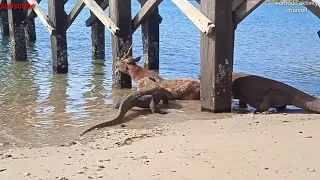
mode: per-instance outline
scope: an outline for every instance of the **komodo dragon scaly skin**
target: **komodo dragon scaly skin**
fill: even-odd
[[[98,124],[86,130],[82,133],[81,132],[81,136],[88,132],[93,130],[95,129],[99,129],[121,123],[125,115],[131,108],[135,107],[146,108],[150,108],[153,114],[154,113],[165,114],[166,112],[159,111],[156,107],[156,105],[162,100],[163,104],[167,104],[169,103],[168,99],[170,99],[167,97],[173,96],[170,92],[165,89],[158,86],[154,88],[142,91],[138,91],[131,94],[121,99],[120,100],[115,106],[115,108],[119,108],[117,117],[112,120]]]
[[[255,75],[246,74],[242,73],[237,73],[237,76],[233,75],[232,92],[234,97],[240,101],[244,102],[255,108],[256,108],[255,112],[264,112],[268,111],[272,107],[279,109],[277,110],[285,109],[286,105],[292,105],[303,109],[309,111],[320,113],[320,99],[316,98],[297,89],[281,82],[266,78]]]

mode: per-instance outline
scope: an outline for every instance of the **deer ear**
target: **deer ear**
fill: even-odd
[[[132,58],[132,62],[139,62],[139,61],[141,58],[141,56],[139,56],[135,58]]]

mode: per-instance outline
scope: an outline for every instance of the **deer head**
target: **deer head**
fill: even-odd
[[[130,51],[132,48],[132,43],[131,46],[129,48],[127,53],[122,57],[121,58],[117,57],[117,60],[115,64],[116,69],[116,73],[118,71],[125,73],[128,73],[129,67],[131,65],[136,65],[136,64],[141,58],[141,56],[140,56],[133,58],[132,56],[128,56]]]

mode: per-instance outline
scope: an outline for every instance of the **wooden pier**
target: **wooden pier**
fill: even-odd
[[[118,58],[123,56],[127,51],[132,57],[132,49],[128,50],[132,45],[132,36],[140,25],[142,30],[143,53],[145,69],[159,70],[159,49],[160,45],[159,36],[160,31],[159,26],[162,20],[158,7],[162,0],[138,0],[141,5],[141,9],[136,15],[132,16],[131,7],[131,0],[78,0],[71,11],[67,14],[64,7],[67,0],[48,0],[48,15],[41,9],[40,0],[0,0],[0,4],[23,4],[28,3],[35,6],[31,9],[0,9],[1,31],[2,36],[11,36],[11,50],[12,60],[19,61],[27,61],[26,41],[36,41],[35,25],[34,18],[38,17],[45,26],[50,36],[52,52],[53,70],[57,73],[68,73],[67,36],[67,31],[84,7],[87,6],[90,10],[90,14],[84,24],[88,27],[91,26],[92,34],[92,55],[93,59],[105,59],[105,27],[109,30],[112,35],[113,75],[113,87],[126,88],[131,88],[131,78],[127,75],[115,71],[114,65]],[[194,24],[201,31],[201,72],[202,102],[201,109],[205,111],[216,112],[230,112],[231,108],[231,81],[233,69],[234,43],[235,33],[236,26],[259,6],[265,1],[263,0],[205,0],[197,1],[200,5],[200,11],[196,8],[187,0],[171,0]],[[305,6],[319,18],[320,14],[320,7],[310,4]],[[109,15],[103,11],[109,7]],[[308,2],[316,2],[316,0],[304,0]],[[320,38],[320,31],[319,30],[318,34]]]

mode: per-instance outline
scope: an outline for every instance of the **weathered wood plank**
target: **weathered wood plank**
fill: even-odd
[[[8,17],[8,13],[7,9],[0,9],[0,14],[1,22],[0,27],[1,25],[1,34],[4,36],[9,36],[9,26]],[[3,0],[2,3],[0,3],[1,4],[5,4],[8,2],[5,0]]]
[[[234,0],[232,6],[232,11],[235,11],[239,6],[243,4],[246,0]]]
[[[146,0],[138,0],[138,2],[142,5],[143,5],[148,1]],[[162,18],[160,14],[159,15],[159,25],[161,23],[163,18]]]
[[[144,68],[146,69],[155,70],[159,70],[159,41],[160,37],[159,36],[160,31],[159,30],[159,11],[157,7],[155,9],[149,16],[141,25],[142,35],[143,50],[144,62]],[[140,5],[143,7],[143,4]]]
[[[67,53],[66,24],[66,18],[61,17],[62,14],[64,14],[64,1],[58,0],[48,0],[48,14],[50,21],[56,29],[56,34],[54,34],[50,36],[51,40],[52,56],[53,62],[53,71],[60,74],[61,73],[67,73],[68,71],[68,60]],[[38,15],[40,18],[39,14]]]
[[[97,18],[94,14],[91,14],[89,18],[85,21],[86,25],[86,27],[87,27],[91,26],[94,22],[95,20],[96,22]],[[109,0],[105,0],[100,6],[104,11],[109,5]]]
[[[52,22],[49,19],[45,13],[40,7],[37,1],[35,0],[26,0],[30,3],[28,4],[33,4],[36,6],[33,9],[34,11],[37,15],[42,23],[43,23],[50,34],[50,35],[54,35],[56,33],[56,29]],[[60,17],[62,13],[63,15],[64,13],[65,12],[61,12]],[[50,7],[49,9],[51,9]]]
[[[148,17],[158,6],[162,1],[163,0],[149,0],[144,4],[143,5],[141,9],[136,15],[133,19],[132,26],[132,32],[136,32],[135,31]]]
[[[78,0],[76,4],[70,12],[68,16],[67,14],[67,23],[66,28],[68,29],[72,24],[78,15],[82,10],[84,8],[85,4],[82,0]]]
[[[215,26],[212,21],[211,21],[196,8],[187,0],[172,0],[185,15],[197,26],[200,31],[206,35],[211,34],[213,31]]]
[[[319,18],[320,18],[320,6],[319,8],[320,5],[320,1],[319,4],[319,6],[312,5],[305,5],[306,8]]]
[[[27,18],[29,19],[25,20],[25,35],[27,40],[31,42],[37,41],[36,40],[36,31],[35,22],[34,18]]]
[[[264,2],[266,0],[247,0],[246,2],[242,4],[234,11],[235,15],[235,22],[234,20],[235,26],[237,25],[244,19],[252,12]]]
[[[8,11],[9,30],[11,41],[11,54],[12,60],[17,61],[25,61],[27,60],[27,56],[26,45],[24,28],[23,23],[25,18],[25,14],[23,9],[18,9],[10,8],[6,11]],[[13,1],[11,0],[7,0],[7,4],[13,3],[22,4],[24,0],[17,0]]]
[[[102,22],[98,20],[94,22],[91,27],[92,35],[91,33],[92,41],[92,55],[93,59],[104,59],[105,57],[105,26],[101,23]],[[104,1],[105,0],[96,0],[97,4],[101,5]],[[92,11],[91,13],[90,11],[91,15],[93,15]]]
[[[24,25],[26,40],[30,41],[31,42],[37,41],[36,40],[36,33],[35,22],[34,17],[27,18],[26,16],[26,19],[24,21]],[[26,14],[28,13],[28,9],[23,9]],[[23,3],[27,3],[27,0],[23,0]]]
[[[233,11],[238,8],[241,4],[245,2],[247,0],[233,0],[232,8],[232,12]],[[200,0],[196,0],[196,1],[199,5],[201,1]]]
[[[27,11],[27,18],[31,17],[32,18],[33,17],[34,19],[37,15],[32,8],[29,8]],[[42,1],[40,0],[36,0],[38,4]]]
[[[117,35],[119,31],[119,27],[117,27],[115,23],[111,20],[96,2],[91,0],[83,0],[83,1],[87,6],[97,17],[110,31],[113,35]]]
[[[201,33],[201,97],[202,95],[201,104],[201,111],[220,112],[231,112],[231,88],[233,65],[233,39],[234,33],[232,13],[232,0],[201,0],[201,12],[211,20],[215,25],[215,33],[207,35]]]
[[[120,29],[120,30],[117,36],[116,35],[112,35],[112,44],[113,66],[113,87],[118,88],[131,88],[132,85],[130,76],[120,72],[115,72],[115,64],[118,59],[119,58],[123,57],[127,52],[129,56],[132,56],[132,50],[129,51],[129,48],[132,44],[132,35],[131,4],[131,0],[110,0],[109,3],[110,12],[110,17],[113,21]]]

